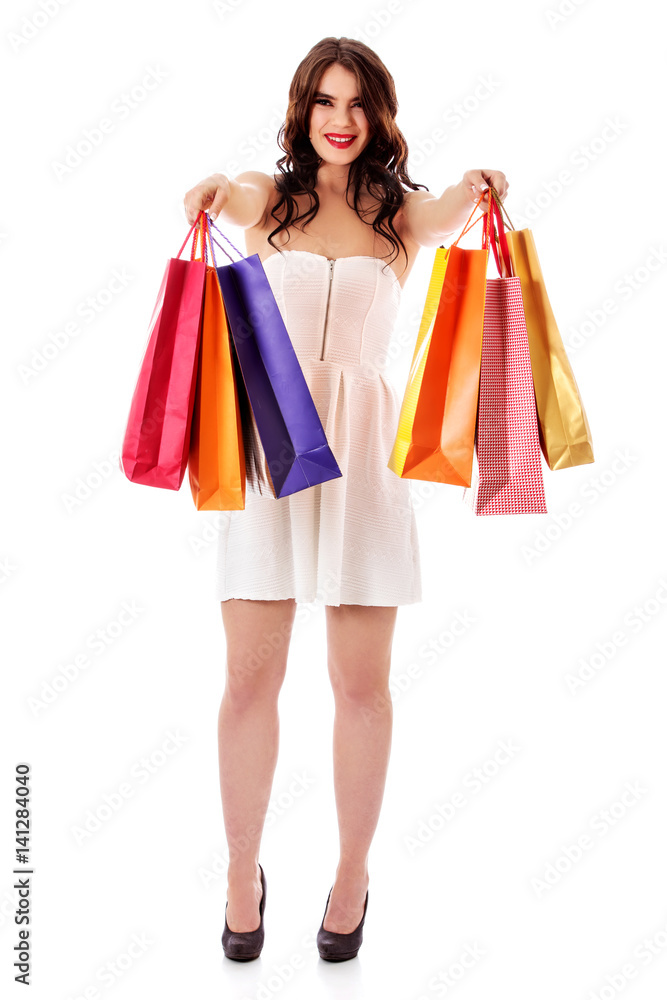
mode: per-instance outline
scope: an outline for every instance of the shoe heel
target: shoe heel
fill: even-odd
[[[225,924],[221,940],[224,953],[227,958],[237,961],[250,961],[259,957],[264,943],[264,912],[266,897],[266,881],[262,866],[258,862],[260,870],[262,889],[262,895],[259,906],[260,924],[255,930],[246,932],[234,932],[229,929],[225,914]]]
[[[323,926],[333,886],[330,890],[321,924],[317,936],[317,945],[319,954],[322,959],[335,962],[346,961],[357,956],[359,950],[363,940],[363,927],[365,920],[368,902],[368,890],[365,899],[363,914],[360,923],[351,933],[339,933],[325,930]]]

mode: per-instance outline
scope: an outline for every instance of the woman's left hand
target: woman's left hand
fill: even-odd
[[[461,184],[471,202],[476,203],[482,192],[487,191],[479,205],[480,209],[484,210],[488,209],[488,187],[491,186],[496,190],[501,201],[506,197],[509,186],[505,174],[499,170],[477,169],[471,169],[464,173]]]

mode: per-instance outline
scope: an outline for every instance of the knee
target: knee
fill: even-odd
[[[354,665],[346,664],[345,669],[339,669],[334,665],[330,665],[329,671],[334,697],[337,703],[347,704],[361,708],[371,708],[376,710],[380,707],[386,707],[392,703],[388,685],[388,669],[370,671],[361,664]]]
[[[240,710],[255,703],[271,700],[277,700],[285,675],[286,663],[276,658],[264,659],[256,652],[235,653],[233,650],[228,652],[224,697],[231,699],[234,703],[235,709]]]

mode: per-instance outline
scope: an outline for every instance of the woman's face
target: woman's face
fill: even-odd
[[[322,75],[313,99],[311,111],[309,138],[317,154],[325,161],[333,165],[344,166],[351,163],[367,145],[371,138],[367,119],[360,103],[355,75],[339,64],[332,64]],[[354,137],[349,141],[337,142],[333,137]]]

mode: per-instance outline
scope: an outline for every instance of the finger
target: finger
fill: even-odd
[[[194,191],[187,194],[184,200],[186,219],[190,225],[194,225],[200,212],[206,208],[206,199],[202,197],[199,193],[195,194]]]
[[[190,225],[194,225],[201,211],[206,211],[211,204],[217,189],[204,181],[187,192],[184,201],[186,212],[186,217]]]
[[[228,193],[222,187],[218,187],[212,202],[209,212],[210,218],[214,221],[227,202],[228,198]]]
[[[501,200],[506,196],[509,185],[504,174],[500,171],[486,171],[489,183],[497,193]]]
[[[476,202],[479,195],[486,187],[481,171],[472,169],[465,172],[463,177],[463,181],[468,192],[471,201]]]

